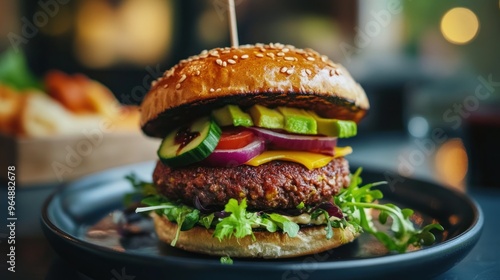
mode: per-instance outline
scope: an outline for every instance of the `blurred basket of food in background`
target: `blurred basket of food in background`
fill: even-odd
[[[17,182],[22,186],[66,181],[100,170],[129,163],[153,159],[157,145],[157,141],[145,138],[139,128],[139,114],[138,107],[121,105],[110,90],[102,84],[81,74],[70,75],[56,70],[49,71],[41,82],[34,78],[24,66],[22,54],[5,53],[0,61],[0,169],[13,165],[17,170]]]

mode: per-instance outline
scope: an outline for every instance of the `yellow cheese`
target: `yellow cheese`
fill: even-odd
[[[343,157],[352,153],[353,151],[351,147],[350,146],[346,146],[344,147],[335,147],[335,153],[334,158]]]
[[[313,169],[322,167],[326,165],[335,158],[344,156],[352,153],[352,148],[348,146],[344,147],[335,147],[335,156],[331,156],[315,153],[302,151],[274,150],[266,151],[245,163],[246,165],[257,166],[275,160],[292,161],[303,165],[309,169]]]

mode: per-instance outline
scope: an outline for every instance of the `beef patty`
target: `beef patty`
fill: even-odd
[[[349,173],[348,162],[343,158],[337,158],[324,167],[311,170],[297,163],[281,161],[273,161],[256,167],[244,165],[229,168],[219,167],[193,166],[175,169],[158,162],[154,171],[153,178],[159,193],[172,200],[180,200],[189,205],[193,205],[196,200],[204,207],[223,207],[232,198],[240,200],[246,197],[248,208],[261,210],[270,209],[287,209],[294,208],[302,202],[306,205],[315,205],[322,202],[331,200],[332,196],[336,195],[342,187],[346,187],[349,183]]]

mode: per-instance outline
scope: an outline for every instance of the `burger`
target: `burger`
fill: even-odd
[[[369,102],[363,89],[353,79],[345,68],[314,51],[276,43],[249,45],[213,49],[181,61],[153,83],[141,105],[141,128],[146,135],[163,139],[158,151],[159,158],[153,173],[153,183],[144,185],[145,197],[137,211],[150,211],[158,238],[162,241],[186,251],[218,256],[265,258],[286,258],[312,254],[341,246],[354,240],[366,227],[368,217],[362,207],[356,207],[353,188],[358,189],[359,180],[350,173],[348,162],[344,156],[352,152],[351,148],[337,145],[338,139],[354,136],[357,130],[356,125],[369,110]],[[364,205],[379,197],[377,192],[368,192],[365,187],[360,206]]]

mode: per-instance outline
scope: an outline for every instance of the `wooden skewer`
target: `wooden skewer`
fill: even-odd
[[[236,16],[234,0],[228,0],[229,20],[230,33],[231,45],[234,47],[238,47],[239,45],[238,35],[237,26]]]

